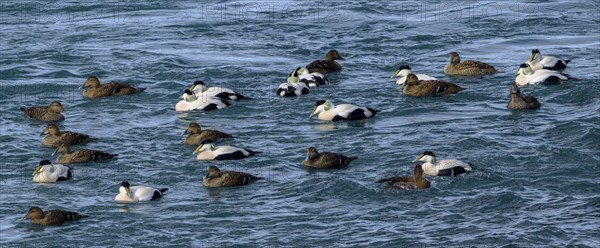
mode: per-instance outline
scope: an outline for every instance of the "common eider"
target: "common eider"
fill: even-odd
[[[318,114],[318,119],[323,120],[329,120],[333,121],[344,120],[358,120],[370,118],[375,116],[379,111],[368,107],[359,107],[355,105],[349,104],[342,104],[335,106],[330,101],[324,100],[320,100],[315,103],[310,115],[309,119]]]
[[[192,154],[197,154],[196,159],[199,160],[235,160],[247,158],[261,152],[252,151],[252,150],[235,147],[226,145],[216,147],[212,139],[207,139],[202,141],[200,145],[196,149]]]
[[[225,100],[238,100],[247,99],[247,97],[233,90],[228,88],[215,86],[207,88],[206,87],[204,82],[200,80],[196,80],[189,89],[195,93],[198,98],[202,94],[219,98]]]
[[[411,67],[407,65],[401,65],[394,73],[391,78],[397,77],[401,77],[396,81],[396,84],[400,85],[404,85],[405,84],[407,80],[407,76],[410,74],[414,74],[412,71]],[[424,74],[415,74],[417,77],[419,81],[439,80],[437,78]]]
[[[24,219],[30,219],[33,224],[45,226],[62,226],[65,222],[70,221],[74,221],[78,220],[83,217],[78,213],[69,211],[61,210],[54,210],[44,211],[38,207],[31,207],[28,211]]]
[[[228,101],[221,98],[214,97],[209,95],[205,95],[197,96],[190,90],[186,89],[183,95],[183,99],[176,104],[175,109],[179,112],[196,110],[201,111],[208,111],[220,109],[224,108],[231,105]]]
[[[541,105],[537,99],[535,97],[531,96],[527,96],[521,95],[520,89],[516,83],[512,83],[510,87],[511,99],[507,105],[507,108],[512,109],[520,109],[525,110],[538,109],[542,106]]]
[[[203,179],[202,184],[206,187],[216,188],[217,187],[224,187],[239,186],[244,185],[263,179],[262,177],[258,177],[247,173],[234,171],[221,171],[218,167],[214,166],[210,166],[205,177]]]
[[[280,96],[287,97],[297,96],[304,95],[309,93],[309,89],[307,85],[306,84],[299,81],[298,74],[298,70],[294,70],[294,71],[290,73],[286,83],[279,84],[276,94]]]
[[[430,183],[423,175],[423,169],[421,165],[415,165],[413,172],[413,176],[400,176],[382,179],[375,182],[378,183],[387,182],[389,188],[403,189],[405,190],[424,189],[432,187]]]
[[[299,67],[298,69],[297,67],[299,83],[300,82],[305,84],[309,87],[314,87],[321,86],[329,84],[329,81],[325,75],[319,72],[310,72],[304,67]]]
[[[84,97],[92,99],[95,98],[111,96],[116,96],[127,95],[145,91],[145,88],[136,88],[131,86],[127,84],[112,82],[101,85],[99,79],[95,76],[89,76],[86,81],[80,88],[90,87],[91,89],[84,90],[82,94]]]
[[[67,131],[60,131],[58,127],[54,124],[49,124],[43,131],[39,136],[48,135],[42,139],[42,145],[50,147],[56,147],[63,143],[69,145],[85,144],[91,140],[91,137],[88,135],[80,133]]]
[[[344,60],[339,54],[336,50],[331,50],[326,53],[325,58],[324,60],[315,60],[304,67],[311,73],[316,72],[325,74],[326,73],[334,72],[339,71],[342,69],[341,65],[334,60]]]
[[[36,168],[32,175],[33,177],[33,182],[40,183],[52,183],[60,181],[65,181],[71,179],[73,174],[71,169],[61,164],[53,164],[48,160],[42,160]]]
[[[228,134],[220,131],[208,129],[202,130],[199,124],[195,122],[190,122],[188,128],[184,131],[183,135],[189,134],[184,141],[184,144],[189,145],[200,145],[203,140],[208,139],[215,141],[219,139],[232,138],[234,137],[230,134]]]
[[[91,161],[101,161],[110,159],[119,155],[117,154],[112,154],[105,152],[94,150],[87,149],[83,149],[72,151],[70,151],[70,146],[66,144],[60,144],[52,154],[53,157],[56,154],[60,154],[57,159],[58,163],[66,164],[75,163],[83,163]]]
[[[562,70],[566,68],[568,63],[572,60],[566,60],[562,59],[552,56],[543,56],[538,49],[533,49],[531,53],[530,58],[526,63],[530,65],[533,71],[542,69],[553,70]]]
[[[347,167],[350,163],[352,161],[359,157],[353,156],[349,157],[341,154],[328,152],[321,152],[319,153],[315,147],[309,147],[307,150],[307,154],[306,158],[303,162],[303,166],[304,165],[308,167],[322,169],[337,169]]]
[[[25,107],[21,107],[20,110],[24,113],[25,117],[29,117],[29,118],[41,121],[48,122],[55,122],[62,121],[66,118],[60,113],[64,111],[62,104],[58,101],[52,101],[49,106],[35,106],[27,108]]]
[[[437,160],[433,152],[429,151],[425,151],[412,162],[424,162],[422,165],[425,174],[432,176],[455,176],[466,173],[470,172],[473,168],[471,164],[455,159]]]
[[[130,186],[129,182],[124,180],[121,184],[119,188],[119,193],[115,197],[115,202],[122,202],[127,203],[142,202],[149,201],[157,199],[162,198],[163,194],[169,189],[167,188],[159,188],[161,189],[145,186]]]
[[[453,94],[457,93],[463,89],[463,88],[455,84],[437,80],[421,81],[413,74],[409,74],[407,77],[407,82],[403,89],[403,93],[408,95],[415,96],[431,96],[438,95]]]
[[[541,69],[533,71],[529,64],[524,63],[520,65],[520,67],[516,74],[515,82],[516,82],[518,86],[523,86],[529,84],[537,84],[552,85],[561,84],[570,78],[569,76],[560,72],[552,70]]]
[[[481,75],[489,74],[493,74],[497,72],[495,68],[485,63],[477,61],[472,60],[468,60],[461,62],[459,54],[456,52],[450,52],[450,64],[447,64],[444,68],[444,73],[448,75],[476,76]]]

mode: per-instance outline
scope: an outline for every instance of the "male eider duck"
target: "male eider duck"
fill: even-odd
[[[235,160],[247,158],[261,152],[254,151],[247,149],[239,148],[227,145],[223,146],[215,147],[213,140],[207,139],[202,141],[193,154],[197,154],[196,160]]]
[[[461,62],[459,54],[456,52],[450,52],[450,64],[447,64],[444,68],[444,73],[448,75],[467,76],[475,76],[489,74],[493,74],[497,72],[495,68],[485,63],[477,61],[472,60],[468,60]]]
[[[164,192],[166,192],[169,188],[159,188],[161,189],[145,186],[134,186],[130,187],[130,184],[124,180],[121,184],[119,188],[119,193],[115,197],[115,201],[118,202],[131,203],[149,201],[157,199],[162,198]]]
[[[195,110],[204,111],[208,111],[220,109],[224,108],[231,105],[228,101],[223,99],[204,94],[199,97],[190,90],[186,89],[182,97],[183,99],[176,104],[175,109],[179,112]]]
[[[453,159],[441,160],[437,161],[433,152],[429,151],[425,151],[412,162],[424,162],[422,165],[425,174],[432,176],[456,176],[461,174],[470,172],[473,168],[471,164],[461,161]]]
[[[521,95],[520,88],[516,85],[518,84],[513,83],[510,87],[511,99],[507,105],[508,110],[509,109],[520,109],[525,110],[538,109],[542,106],[541,105],[537,99],[535,97],[531,96],[527,96]]]
[[[287,80],[287,83],[283,83],[279,85],[276,94],[280,96],[287,97],[304,95],[309,93],[309,89],[306,83],[299,82],[298,74],[298,70],[294,70],[296,71],[291,72]]]
[[[117,154],[112,154],[100,151],[95,150],[85,149],[76,150],[71,152],[70,150],[70,146],[66,144],[60,144],[52,154],[53,157],[56,154],[60,154],[57,159],[58,163],[68,164],[73,163],[83,163],[91,161],[101,161],[110,159],[119,155]]]
[[[432,187],[430,183],[423,175],[423,169],[421,165],[415,165],[413,172],[413,176],[400,176],[383,179],[376,181],[376,183],[388,182],[388,188],[404,189],[405,190],[424,189]]]
[[[572,60],[565,60],[552,56],[543,56],[538,49],[533,49],[531,53],[530,58],[526,63],[530,65],[533,71],[541,69],[554,70],[562,70],[566,68],[568,63]]]
[[[72,178],[72,173],[71,169],[61,164],[53,164],[48,160],[42,160],[36,168],[32,175],[33,177],[33,182],[40,183],[52,183],[60,181],[64,181],[68,180]]]
[[[258,177],[247,173],[234,171],[221,171],[218,167],[214,166],[210,166],[205,177],[203,179],[202,184],[206,187],[214,188],[219,187],[224,187],[239,186],[244,185],[263,179],[262,177]]]
[[[326,73],[334,72],[339,71],[342,69],[341,65],[334,60],[344,60],[339,54],[336,50],[331,50],[326,53],[325,58],[324,60],[315,60],[304,67],[311,73],[316,72],[325,74]]]
[[[38,207],[31,207],[28,211],[26,215],[23,219],[30,219],[33,224],[45,226],[62,226],[65,222],[70,221],[74,221],[78,220],[83,216],[78,213],[69,211],[61,210],[54,210],[44,211]]]
[[[358,120],[370,118],[375,116],[379,111],[368,107],[359,107],[355,105],[349,104],[342,104],[334,106],[332,102],[325,100],[318,100],[315,104],[309,117],[309,119],[318,114],[318,119],[323,120],[329,120],[333,121],[344,120]]]
[[[463,88],[455,84],[437,80],[420,81],[415,74],[407,74],[407,82],[403,89],[403,93],[408,95],[415,96],[431,96],[438,95],[453,94],[457,93],[463,89]]]
[[[304,67],[297,67],[299,83],[300,82],[305,84],[309,87],[315,87],[329,84],[329,82],[325,75],[321,73],[317,72],[310,72]]]
[[[63,143],[68,145],[72,145],[83,144],[89,142],[92,138],[88,135],[74,132],[66,131],[60,131],[58,127],[54,124],[49,124],[43,131],[39,136],[48,135],[42,139],[42,145],[50,147],[56,147]]]
[[[327,152],[323,152],[319,153],[315,147],[309,147],[307,150],[307,154],[306,158],[303,162],[303,166],[304,165],[311,168],[324,169],[338,169],[346,167],[350,164],[350,162],[358,158],[359,157],[353,156],[350,157],[335,153]]]
[[[95,76],[89,76],[86,81],[80,88],[90,87],[92,89],[84,90],[82,94],[84,97],[92,99],[95,98],[111,96],[116,96],[127,95],[145,91],[145,88],[136,88],[131,86],[127,84],[112,82],[101,85],[99,79]]]
[[[222,87],[217,87],[215,86],[207,88],[206,87],[203,81],[197,79],[189,89],[195,93],[198,98],[202,94],[215,97],[226,100],[237,100],[246,99],[249,98],[231,89]]]
[[[29,108],[21,107],[20,109],[26,117],[37,120],[47,122],[55,122],[62,121],[66,118],[60,113],[64,111],[62,104],[58,101],[52,101],[49,106],[34,106]]]
[[[557,71],[551,70],[541,69],[533,71],[529,64],[524,63],[520,65],[520,67],[516,74],[515,82],[516,82],[518,86],[523,86],[529,84],[537,84],[552,85],[561,84],[570,78],[569,76],[563,73]]]
[[[406,83],[408,74],[413,74],[413,73],[411,69],[412,68],[407,65],[402,65],[396,70],[391,78],[397,77],[401,77],[396,81],[396,84],[400,85],[404,85]],[[437,78],[424,74],[415,74],[417,77],[419,81],[439,80]]]
[[[190,122],[187,128],[182,135],[189,134],[184,141],[184,144],[189,145],[200,145],[203,140],[210,139],[214,141],[219,140],[217,139],[233,138],[232,134],[228,134],[220,131],[208,129],[202,130],[199,124],[195,122]]]

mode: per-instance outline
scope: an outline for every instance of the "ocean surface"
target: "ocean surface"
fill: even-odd
[[[447,2],[443,1],[180,1],[89,1],[85,3],[30,1],[0,3],[0,135],[0,247],[74,246],[283,247],[405,247],[419,245],[426,247],[600,247],[600,2],[558,0],[515,3],[488,1]],[[73,166],[74,179],[54,184],[34,184],[30,175],[41,159],[50,159],[53,149],[42,147],[40,133],[47,124],[25,119],[19,107],[48,104],[52,99],[61,101],[66,111],[60,129],[86,133],[97,139],[84,147],[120,154],[117,160]],[[520,64],[527,60],[533,47],[545,54],[572,60],[565,72],[578,79],[554,86],[527,86],[521,91],[539,98],[543,108],[533,111],[511,111],[506,108],[509,87]],[[374,181],[384,177],[412,174],[413,159],[426,150],[434,151],[439,159],[456,158],[476,165],[474,173],[453,178],[430,178],[432,188],[418,191],[392,191]],[[190,122],[233,134],[237,138],[223,143],[264,152],[254,157],[240,161],[198,162],[192,154],[195,147],[182,145],[182,133]],[[343,58],[341,72],[327,75],[332,83],[297,98],[281,98],[274,91],[293,69],[320,58],[330,49],[337,49]],[[204,113],[178,113],[173,109],[184,89],[197,79],[210,86],[230,87],[253,99],[234,102],[230,108]],[[459,94],[442,97],[420,98],[403,95],[391,76],[400,64],[409,64],[416,73],[425,73],[468,88]],[[308,119],[313,104],[322,99],[381,109],[375,119],[332,123]],[[147,88],[142,94],[93,100],[84,99],[79,88],[89,75],[97,75],[102,82],[116,81]],[[200,182],[210,164],[267,178],[251,185],[224,189],[205,189]],[[447,77],[442,72],[450,51],[458,51],[462,58],[487,62],[501,71],[495,75],[471,78]],[[30,206],[76,211],[88,217],[61,227],[40,227],[21,220]],[[326,171],[308,170],[301,165],[308,147],[360,157],[346,169]],[[117,204],[113,200],[123,179],[133,184],[170,188],[162,200],[142,204]]]

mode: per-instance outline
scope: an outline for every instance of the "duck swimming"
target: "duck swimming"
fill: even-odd
[[[215,188],[220,187],[228,187],[245,185],[259,180],[264,179],[262,177],[258,177],[247,173],[234,171],[221,171],[218,167],[214,166],[209,166],[207,173],[202,182],[205,187]]]
[[[91,137],[88,135],[74,132],[66,131],[60,131],[58,127],[54,124],[49,124],[43,131],[39,136],[48,135],[42,139],[42,145],[50,147],[57,147],[63,143],[69,145],[85,144],[91,140]]]
[[[194,122],[190,122],[187,128],[182,135],[189,134],[187,138],[184,140],[184,144],[189,145],[200,145],[203,140],[209,139],[215,141],[219,139],[232,138],[234,137],[229,134],[215,130],[208,129],[202,130],[198,123]]]
[[[56,154],[60,154],[57,159],[58,163],[66,164],[75,163],[83,163],[91,161],[101,161],[110,159],[119,155],[117,154],[112,154],[105,152],[95,150],[85,149],[76,150],[71,152],[69,145],[63,143],[57,147],[55,151],[50,155],[53,156]]]
[[[235,160],[247,158],[261,152],[252,151],[252,150],[235,147],[226,145],[217,147],[214,145],[214,141],[210,139],[205,139],[201,143],[193,153],[193,154],[197,154],[196,160]]]
[[[90,89],[84,90],[82,94],[85,97],[91,99],[102,97],[127,95],[142,92],[146,89],[144,88],[136,88],[126,84],[114,82],[107,83],[102,85],[99,80],[96,76],[89,76],[85,83],[79,88],[83,88],[90,87]]]
[[[159,189],[151,187],[145,186],[130,186],[129,182],[124,180],[121,184],[119,188],[119,193],[115,197],[115,201],[118,202],[130,203],[150,201],[162,198],[163,194],[169,189],[167,188],[161,188]]]
[[[508,110],[509,109],[520,109],[525,110],[538,109],[542,106],[541,105],[537,99],[535,97],[531,96],[527,96],[521,95],[520,89],[516,83],[513,83],[510,87],[511,99],[507,105]]]
[[[196,110],[201,111],[210,111],[224,108],[231,105],[228,101],[220,98],[214,97],[210,95],[206,95],[202,93],[198,96],[188,89],[186,89],[183,95],[183,99],[176,104],[175,109],[179,112]]]
[[[444,72],[446,75],[461,76],[475,76],[489,74],[493,74],[497,72],[497,71],[494,67],[482,62],[471,60],[461,61],[459,54],[456,52],[450,52],[450,64],[447,64],[444,68]]]
[[[42,160],[36,168],[32,175],[33,177],[33,182],[40,183],[52,183],[60,181],[65,181],[71,179],[73,174],[71,169],[61,164],[53,164],[48,160]]]
[[[74,221],[78,220],[83,217],[83,216],[78,213],[69,211],[61,210],[54,210],[44,211],[38,207],[31,207],[28,211],[26,215],[23,219],[30,219],[33,224],[45,226],[62,226],[65,222]]]
[[[569,80],[570,78],[569,76],[563,73],[556,71],[552,70],[540,69],[534,71],[529,64],[524,63],[520,65],[520,67],[516,75],[515,81],[518,86],[523,86],[529,84],[533,84],[554,85],[561,84],[565,81]]]
[[[315,60],[304,67],[311,73],[316,72],[325,74],[326,73],[334,72],[339,71],[342,69],[341,65],[334,60],[344,60],[339,54],[336,50],[331,50],[326,53],[325,58],[324,60]]]
[[[572,60],[566,60],[562,59],[552,56],[543,56],[538,49],[533,49],[531,53],[530,58],[526,63],[529,64],[533,71],[542,69],[553,70],[562,70],[566,68],[568,63]]]
[[[374,117],[380,111],[367,107],[360,107],[355,105],[349,104],[342,104],[335,106],[329,101],[325,100],[321,100],[316,102],[310,115],[309,119],[313,117],[314,115],[318,115],[318,119],[323,120],[337,121],[340,120],[358,120],[370,118]]]
[[[397,77],[401,77],[396,81],[396,84],[400,85],[404,85],[405,84],[407,80],[407,76],[410,74],[414,74],[411,69],[412,68],[407,65],[402,65],[396,70],[391,78]],[[423,81],[438,80],[437,78],[424,74],[415,74],[417,77],[419,81]]]
[[[420,81],[415,74],[407,74],[407,82],[403,89],[403,93],[408,95],[421,97],[424,96],[431,96],[440,95],[453,94],[457,93],[463,89],[463,88],[455,84],[437,80]]]
[[[205,96],[211,96],[225,100],[239,100],[246,99],[249,98],[231,89],[222,87],[217,87],[215,86],[207,88],[206,87],[204,82],[200,80],[196,80],[193,84],[189,89],[195,93],[197,97],[201,97],[202,93]]]
[[[432,176],[456,176],[462,174],[467,173],[473,170],[473,168],[471,164],[455,159],[437,160],[433,152],[429,151],[425,151],[412,162],[424,162],[421,166],[425,173],[426,174]]]
[[[20,110],[24,113],[25,117],[29,117],[29,118],[41,121],[48,122],[53,122],[64,121],[65,117],[61,114],[64,110],[62,104],[58,101],[52,101],[49,106],[35,106],[27,108],[25,107],[21,107]]]
[[[378,183],[387,182],[389,188],[403,189],[405,190],[424,189],[432,187],[430,183],[423,175],[423,169],[421,165],[415,165],[413,172],[413,176],[400,176],[382,179],[375,182]]]
[[[298,67],[297,69],[299,82],[305,84],[309,87],[314,87],[321,86],[329,84],[329,82],[327,78],[324,74],[317,72],[310,72],[304,67]]]
[[[297,96],[304,95],[309,93],[309,89],[307,85],[305,83],[299,82],[298,70],[294,70],[296,71],[291,72],[287,80],[287,83],[283,83],[279,85],[276,94],[280,96],[287,97]]]
[[[307,150],[307,158],[303,161],[303,165],[313,168],[324,169],[338,169],[346,167],[350,164],[350,162],[358,158],[357,156],[348,157],[341,154],[334,153],[328,152],[323,152],[319,153],[315,147],[309,147]]]

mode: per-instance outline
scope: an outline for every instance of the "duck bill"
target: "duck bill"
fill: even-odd
[[[420,155],[414,160],[411,162],[417,162],[425,155],[422,154]]]
[[[86,83],[84,83],[77,89],[83,89],[86,85]]]
[[[131,192],[129,187],[125,187],[125,190],[128,197],[131,197]]]
[[[205,144],[202,144],[198,146],[193,153],[194,154],[198,153],[203,146]]]
[[[532,52],[529,59],[530,62],[534,60],[535,56],[535,53]]]
[[[58,152],[58,148],[56,148],[51,155],[51,157],[54,157]]]
[[[46,130],[42,131],[44,132],[41,132],[39,136],[44,136],[46,134]]]
[[[38,165],[32,175],[32,176],[36,176],[34,175],[38,174],[42,167],[42,165]]]
[[[182,134],[182,136],[188,134],[190,134],[189,129],[186,129]]]
[[[315,114],[316,108],[316,107],[313,107],[313,108],[309,117],[310,120]]]
[[[397,76],[400,71],[401,70],[396,70],[394,74],[392,74],[394,75],[389,78],[393,78]]]

